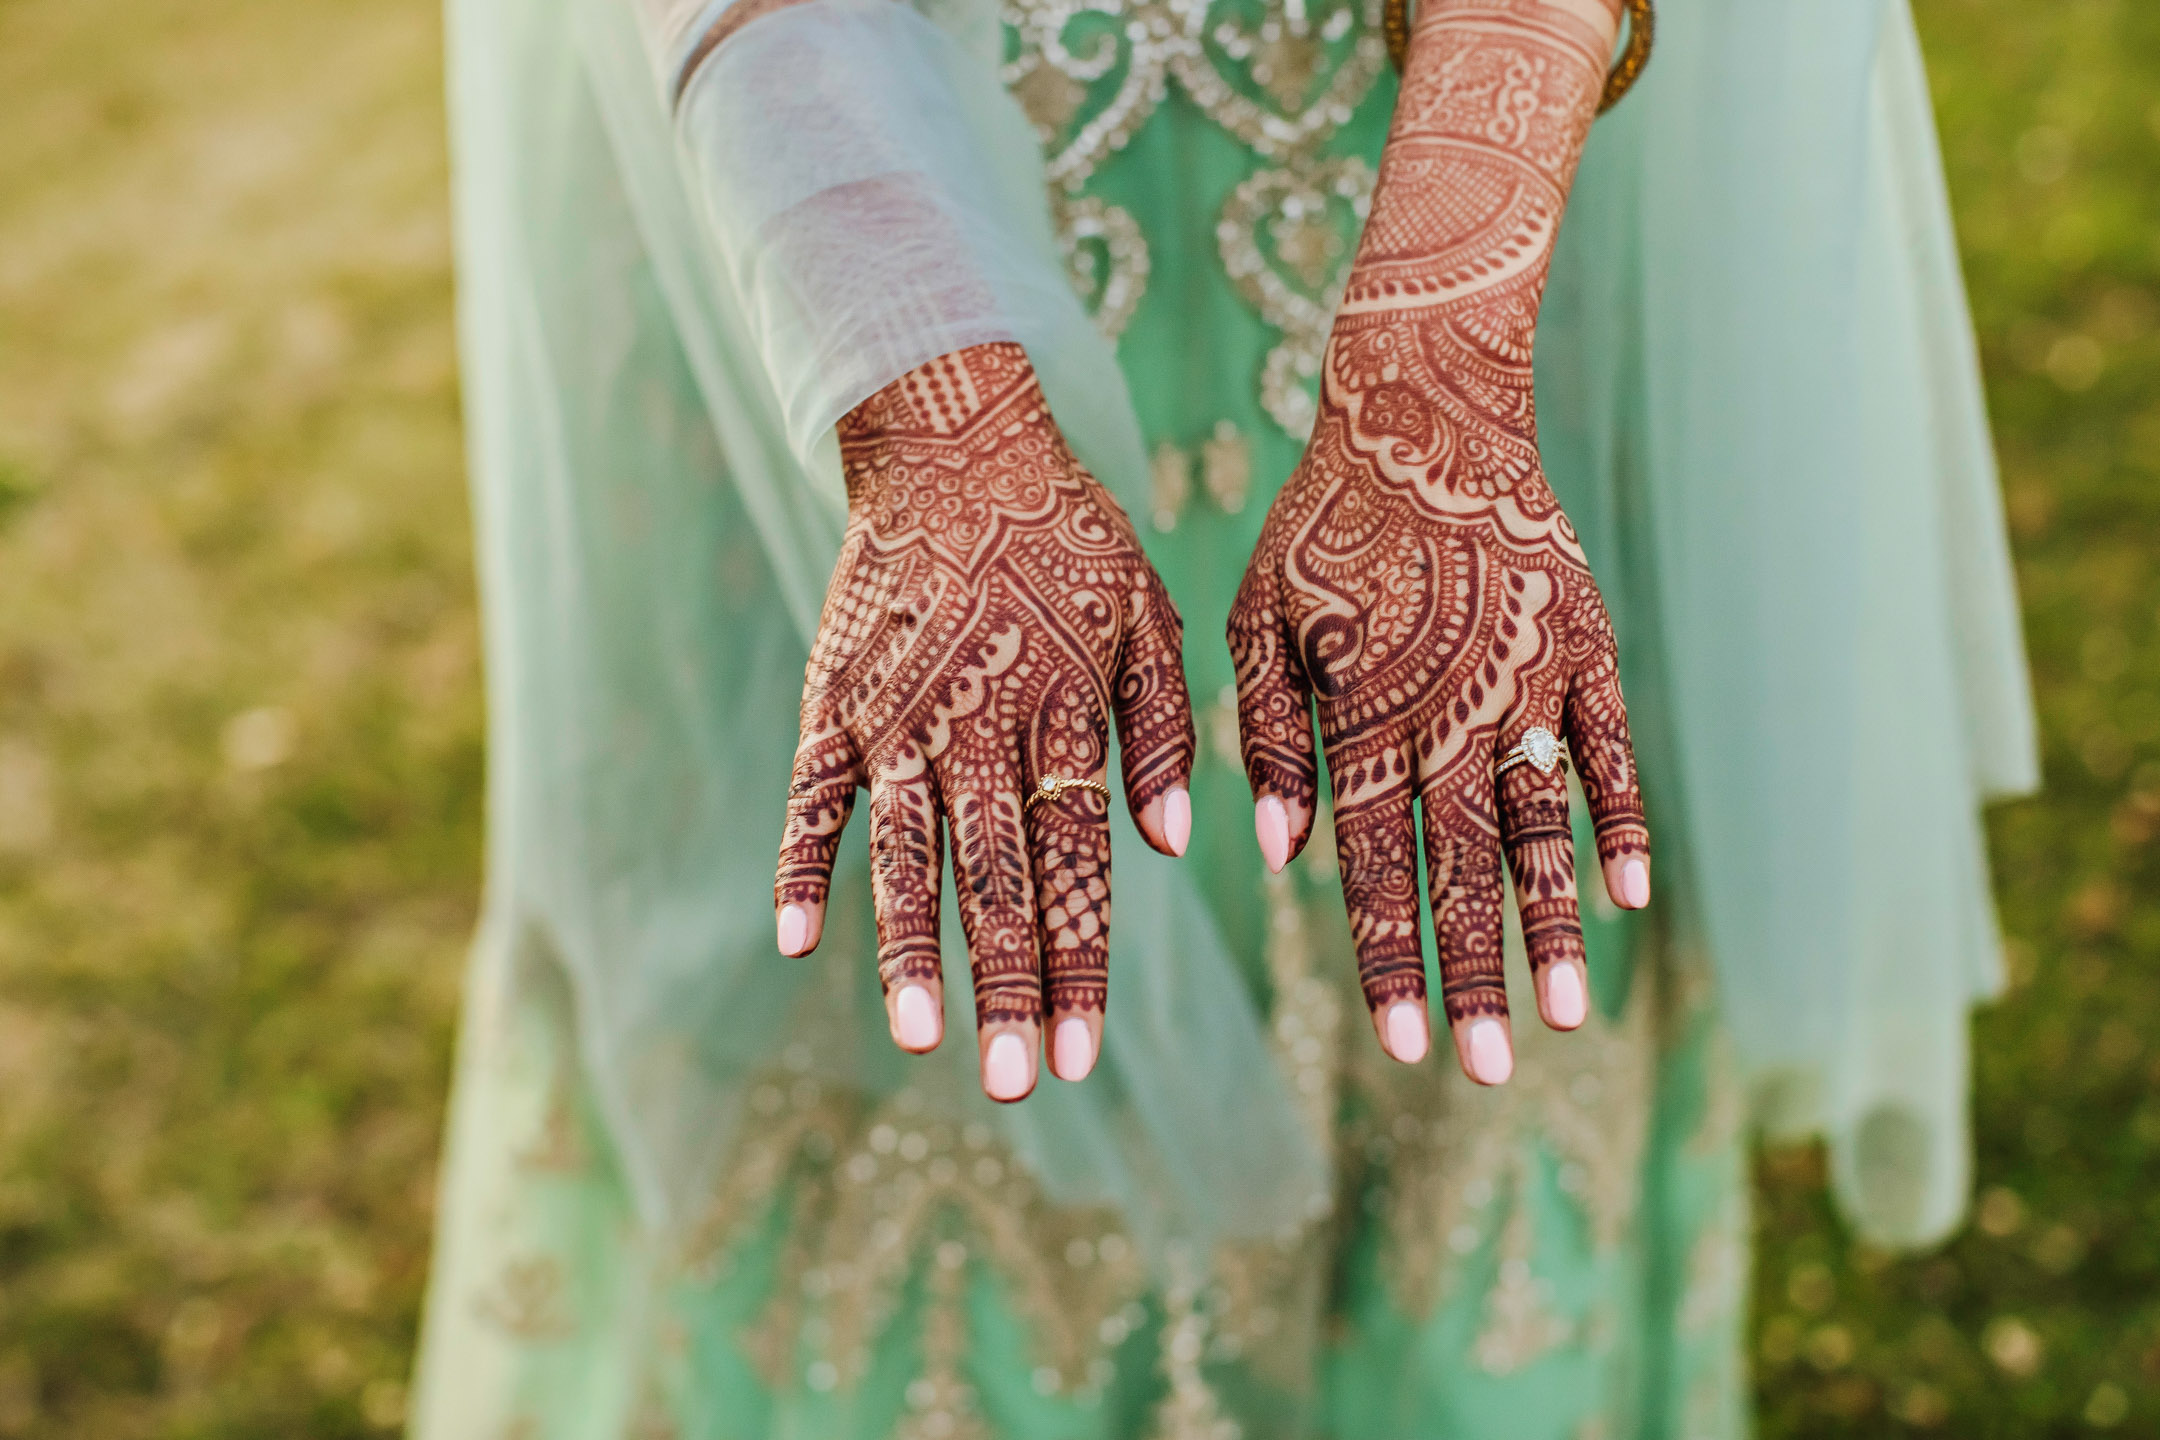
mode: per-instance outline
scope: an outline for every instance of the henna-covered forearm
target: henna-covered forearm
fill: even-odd
[[[1319,417],[1306,457],[1273,506],[1230,621],[1247,766],[1265,848],[1279,825],[1279,865],[1308,835],[1317,794],[1309,704],[1315,696],[1333,796],[1339,862],[1366,995],[1387,1046],[1403,1060],[1423,1055],[1425,979],[1418,935],[1413,801],[1423,813],[1425,874],[1440,946],[1443,999],[1471,1073],[1495,1081],[1508,1071],[1500,951],[1501,851],[1513,870],[1541,995],[1558,968],[1579,1001],[1582,953],[1563,774],[1517,765],[1495,781],[1495,757],[1534,727],[1566,735],[1583,774],[1613,895],[1625,905],[1647,901],[1647,846],[1607,618],[1576,537],[1545,481],[1538,457],[1532,386],[1532,338],[1552,244],[1598,98],[1619,15],[1616,0],[1432,0],[1422,8],[1373,204],[1322,365]],[[1556,1024],[1580,1023],[1580,1004],[1546,1005]]]
[[[1322,402],[1337,411],[1350,447],[1437,512],[1480,513],[1514,495],[1539,472],[1531,391],[1531,343],[1553,241],[1600,93],[1619,11],[1604,0],[1440,0],[1421,9],[1373,201],[1329,346]],[[1518,496],[1543,520],[1549,494]]]

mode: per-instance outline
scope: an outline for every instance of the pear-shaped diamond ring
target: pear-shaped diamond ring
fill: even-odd
[[[1528,764],[1544,775],[1550,775],[1564,760],[1564,743],[1551,732],[1543,727],[1531,726],[1524,731],[1518,743],[1499,757],[1494,768],[1495,779],[1517,765]]]

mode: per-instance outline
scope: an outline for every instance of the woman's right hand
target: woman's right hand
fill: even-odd
[[[994,1100],[1017,1101],[1033,1089],[1046,1014],[1052,1030],[1051,1069],[1067,1081],[1083,1078],[1099,1053],[1107,988],[1110,858],[1107,795],[1081,788],[1030,801],[1046,776],[1106,784],[1109,718],[1118,723],[1125,795],[1141,833],[1157,851],[1179,856],[1189,840],[1193,729],[1181,658],[1182,623],[1122,511],[1065,446],[1022,347],[1007,343],[972,347],[919,366],[850,412],[839,427],[851,515],[807,670],[798,747],[775,891],[779,948],[789,956],[809,953],[820,938],[833,861],[859,785],[868,787],[879,970],[894,1041],[917,1053],[940,1043],[943,1011],[938,921],[945,827],[952,832],[956,884],[972,965],[984,1089]]]

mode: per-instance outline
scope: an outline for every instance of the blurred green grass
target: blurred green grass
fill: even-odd
[[[2042,720],[2046,793],[1994,816],[1993,855],[2014,986],[1975,1026],[1978,1207],[1969,1231],[1935,1255],[1892,1260],[1856,1246],[1828,1213],[1814,1151],[1767,1156],[1761,1166],[1756,1361],[1766,1437],[1935,1433],[1963,1437],[2160,1434],[2160,985],[2152,966],[2160,951],[2160,664],[2160,234],[2160,8],[2138,0],[1920,0],[1918,6],[1986,368]]]
[[[0,4],[0,1436],[329,1437],[378,1433],[396,1423],[421,1286],[456,979],[475,904],[481,771],[476,645],[452,351],[437,11],[427,2],[8,0]]]
[[[437,7],[427,0],[0,0],[0,1437],[358,1437],[395,1430],[419,1302],[457,977],[478,888],[482,721],[451,343]],[[2160,887],[2152,844],[2160,829],[2160,491],[2160,9],[2140,0],[1919,0],[1998,426],[2045,727],[2048,795],[2004,810],[1992,830],[2016,987],[1977,1027],[1980,1206],[1974,1229],[1934,1255],[1892,1259],[1856,1246],[1828,1209],[1813,1149],[1764,1156],[1755,1351],[1765,1436],[2160,1434]]]

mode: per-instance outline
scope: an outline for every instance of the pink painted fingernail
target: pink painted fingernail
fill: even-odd
[[[802,953],[807,938],[808,918],[806,912],[799,906],[791,904],[782,908],[777,921],[778,947],[783,955],[796,956]]]
[[[1008,1032],[995,1037],[988,1049],[984,1065],[984,1082],[987,1093],[993,1098],[1001,1101],[1018,1099],[1028,1093],[1032,1084],[1027,1046],[1019,1035]]]
[[[1186,852],[1190,839],[1192,819],[1190,798],[1187,790],[1179,788],[1169,792],[1165,800],[1162,821],[1164,837],[1174,855],[1181,856]]]
[[[1646,864],[1639,859],[1631,859],[1623,867],[1621,878],[1622,898],[1625,905],[1633,909],[1641,909],[1648,905],[1650,897],[1650,883]]]
[[[1587,1014],[1586,994],[1581,973],[1573,963],[1562,963],[1554,966],[1548,975],[1547,986],[1548,1009],[1554,1025],[1571,1030],[1582,1024]]]
[[[1287,863],[1289,855],[1289,835],[1287,813],[1282,801],[1275,797],[1269,796],[1257,801],[1255,822],[1257,839],[1270,873],[1279,873]]]
[[[1481,1019],[1471,1025],[1469,1037],[1470,1068],[1473,1078],[1486,1085],[1504,1084],[1512,1075],[1513,1059],[1506,1032],[1497,1020]]]
[[[909,1050],[922,1051],[935,1047],[940,1037],[940,1015],[926,987],[912,984],[902,988],[895,1001],[896,1029],[899,1043]]]
[[[1053,1045],[1053,1069],[1060,1078],[1069,1081],[1083,1080],[1091,1070],[1095,1059],[1094,1043],[1086,1021],[1073,1017],[1060,1022],[1055,1031]]]
[[[1408,1001],[1401,1001],[1390,1006],[1386,1018],[1386,1032],[1388,1048],[1394,1059],[1412,1065],[1423,1059],[1429,1046],[1429,1029],[1420,1007]]]

